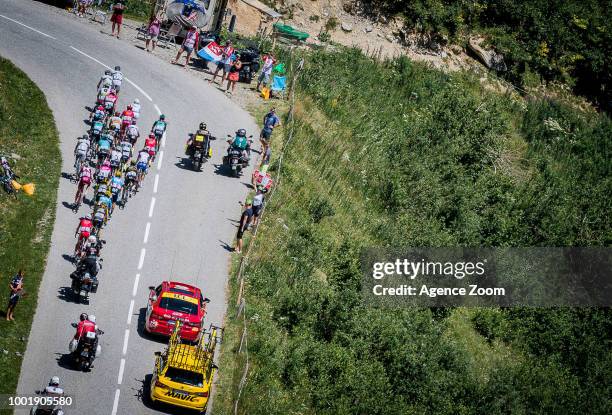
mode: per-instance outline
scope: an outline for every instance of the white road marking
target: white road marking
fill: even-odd
[[[144,96],[150,101],[152,101],[152,98],[139,86],[126,77],[125,80],[133,86]]]
[[[116,389],[115,394],[112,411],[111,415],[115,415],[117,414],[118,404],[120,393],[120,389]]]
[[[122,383],[125,366],[125,362],[126,362],[124,358],[122,358],[120,364],[119,372],[117,381],[118,385],[121,385]]]
[[[159,178],[159,174],[156,174],[154,182],[153,193],[157,193],[158,189]]]
[[[127,320],[127,324],[130,325],[133,313],[135,303],[133,298],[130,303],[130,305]]]
[[[158,114],[158,116],[162,114],[160,109],[159,108],[155,103],[154,106]]]
[[[151,200],[149,212],[149,217],[150,219],[153,215],[154,208],[156,200],[156,198],[154,197],[152,197]]]
[[[164,132],[162,136],[161,145],[163,147],[165,147],[166,143],[166,132]]]
[[[143,242],[145,245],[148,241],[149,234],[150,230],[151,224],[150,222],[147,222],[145,230],[144,238]]]
[[[160,170],[161,168],[164,152],[163,150],[159,152],[159,156],[157,165],[157,169]]]
[[[70,46],[70,48],[88,58],[101,65],[110,70],[112,70],[112,68],[95,58],[76,48],[72,46]]]
[[[145,256],[146,252],[145,248],[142,248],[141,250],[139,262],[138,266],[138,270],[141,270],[143,266]]]
[[[50,35],[33,28],[25,24],[13,19],[3,15],[0,15],[0,17],[20,25],[27,28],[44,36],[52,39],[57,40],[56,38]]]
[[[131,330],[127,329],[125,330],[124,341],[123,346],[122,353],[124,356],[126,355],[130,331]]]
[[[136,276],[134,282],[133,290],[132,295],[134,298],[136,295],[138,286],[140,275],[141,274],[136,274]]]

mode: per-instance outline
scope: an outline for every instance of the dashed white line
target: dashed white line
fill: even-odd
[[[145,245],[148,241],[149,233],[150,232],[151,222],[147,222],[146,226],[145,231],[143,242]]]
[[[164,152],[163,150],[159,152],[159,156],[157,165],[157,169],[160,170],[161,168]]]
[[[122,384],[123,377],[125,366],[125,362],[126,362],[124,358],[122,358],[120,364],[119,372],[118,377],[117,384],[120,385]]]
[[[120,393],[120,389],[116,389],[115,394],[112,411],[111,415],[115,415],[117,414],[118,404]]]
[[[161,110],[159,108],[155,103],[154,106],[154,107],[158,114],[158,116],[162,114]]]
[[[162,136],[161,145],[161,147],[165,147],[166,143],[166,132],[164,132]]]
[[[153,193],[157,193],[158,189],[159,178],[159,174],[156,174],[155,177],[153,191]]]
[[[153,215],[154,208],[156,200],[156,198],[152,196],[149,211],[149,217],[150,219]]]
[[[135,297],[137,292],[138,285],[140,276],[140,274],[136,274],[136,276],[134,282],[132,296]]]
[[[130,331],[131,330],[127,329],[125,330],[124,341],[123,346],[122,353],[124,356],[126,355]]]
[[[138,270],[141,270],[143,266],[144,262],[144,260],[146,252],[145,248],[142,248],[141,250],[139,262],[138,266]]]
[[[0,15],[0,17],[10,21],[27,28],[44,36],[52,39],[57,40],[56,38],[50,35],[33,28],[25,24],[13,19],[3,15]]]
[[[127,320],[127,324],[130,325],[133,313],[135,303],[133,298],[130,303],[130,305]]]

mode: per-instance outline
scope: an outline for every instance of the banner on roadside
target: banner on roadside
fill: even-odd
[[[201,58],[208,61],[217,62],[221,61],[223,51],[222,47],[217,44],[217,43],[213,41],[196,53]]]

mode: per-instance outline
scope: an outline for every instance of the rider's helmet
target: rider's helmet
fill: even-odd
[[[58,387],[60,384],[60,378],[58,376],[54,376],[50,379],[49,384],[49,386],[53,386]]]
[[[139,99],[137,98],[135,98],[133,103],[138,105],[139,103],[140,105]]]
[[[120,112],[118,111],[116,111],[115,114],[116,117],[119,117],[120,116]]]
[[[161,121],[165,120],[165,115],[163,114],[161,114],[159,118],[160,122]]]
[[[237,136],[240,137],[246,137],[246,130],[244,129],[239,129],[236,133]]]
[[[207,126],[206,123],[202,122],[201,122],[199,126],[199,129],[202,130],[206,130]]]
[[[142,152],[147,152],[147,153],[151,151],[153,149],[149,146],[145,146],[141,151]]]
[[[89,140],[89,138],[87,134],[85,134],[79,139],[85,140]]]
[[[118,65],[114,67],[115,71],[120,71],[121,70],[120,65],[119,67]]]
[[[108,70],[105,70],[105,75],[111,75],[112,73],[110,69],[106,69]]]
[[[88,315],[85,313],[81,313],[80,317],[80,321],[83,321],[87,319]]]
[[[132,165],[130,166],[135,166],[136,164],[136,160],[132,159],[130,164]]]
[[[115,173],[115,177],[121,177],[122,175],[121,171],[119,170],[118,169]]]
[[[91,214],[86,214],[88,215],[85,215],[84,219],[89,220],[93,219],[92,218]]]
[[[150,133],[148,137],[148,138],[152,139],[155,139],[155,135],[152,133]]]
[[[132,125],[136,125],[137,122],[136,119],[133,119],[131,123]]]
[[[131,105],[127,105],[127,110],[132,110],[132,106]]]
[[[95,315],[89,315],[87,319],[91,322],[94,323],[96,323],[96,319]]]
[[[110,88],[109,90],[109,94],[116,94],[116,90],[114,88]]]
[[[95,235],[90,235],[88,238],[87,242],[92,245],[97,243],[97,239]]]
[[[111,167],[110,162],[109,160],[105,160],[102,165],[106,167]]]

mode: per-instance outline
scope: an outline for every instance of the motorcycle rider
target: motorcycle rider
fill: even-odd
[[[211,135],[207,128],[207,123],[201,122],[198,129],[195,134],[191,134],[186,144],[186,154],[190,156],[194,155],[194,150],[198,147],[202,146],[203,151],[202,152],[203,156],[209,158],[210,156],[210,143]],[[204,138],[202,139],[198,139],[198,135]]]
[[[90,235],[93,227],[92,218],[91,214],[87,214],[87,215],[81,218],[77,227],[75,231],[75,238],[78,234],[78,239],[74,251],[74,255],[75,259],[80,253],[82,257],[84,252],[80,250],[83,243]]]
[[[246,129],[240,129],[236,132],[236,136],[232,139],[227,140],[230,146],[228,148],[228,156],[232,149],[236,149],[241,151],[241,160],[244,164],[248,164],[249,159],[250,155],[250,144],[248,139],[246,135]]]
[[[90,321],[88,318],[89,316],[85,313],[81,313],[79,322],[77,326],[75,335],[74,336],[74,340],[78,341],[89,332],[96,332],[96,327],[95,323]]]

